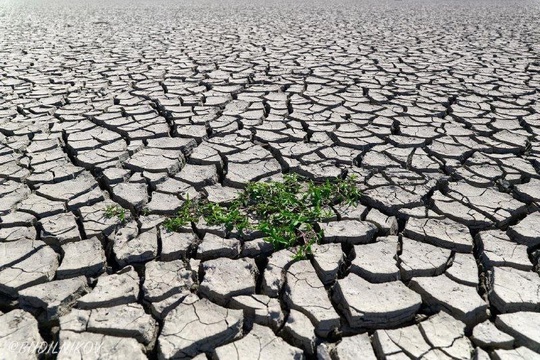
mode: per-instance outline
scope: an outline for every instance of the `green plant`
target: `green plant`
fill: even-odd
[[[172,231],[178,231],[182,228],[189,225],[193,222],[197,221],[197,217],[195,213],[197,209],[195,203],[188,197],[179,210],[176,217],[169,218],[164,221],[163,225],[167,230]]]
[[[329,206],[343,202],[353,204],[358,202],[361,195],[356,185],[356,179],[353,175],[344,179],[337,178],[320,184],[294,174],[286,174],[283,181],[261,182],[255,182],[249,183],[239,197],[231,204],[227,206],[205,201],[195,202],[187,199],[175,217],[167,219],[164,223],[165,228],[172,231],[176,231],[185,226],[202,218],[210,225],[223,225],[228,232],[235,230],[242,234],[247,230],[257,230],[263,232],[266,236],[265,240],[273,244],[275,249],[289,248],[294,246],[298,248],[295,258],[305,258],[311,251],[311,246],[322,239],[322,231],[317,231],[317,223],[331,218],[335,215]]]
[[[118,218],[123,224],[126,220],[126,209],[123,208],[117,205],[110,205],[106,207],[105,211],[105,215],[107,218],[118,217]]]

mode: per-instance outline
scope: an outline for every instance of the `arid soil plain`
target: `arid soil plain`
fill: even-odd
[[[536,0],[510,1],[420,0],[384,1],[127,1],[88,1],[0,0],[0,359],[325,359],[540,359],[540,280],[538,269],[540,238],[540,3]],[[230,203],[249,181],[279,180],[287,172],[317,180],[354,175],[363,197],[356,206],[333,205],[331,221],[318,224],[325,236],[307,260],[293,260],[294,249],[275,250],[257,231],[244,236],[201,220],[174,233],[161,225],[189,199]]]

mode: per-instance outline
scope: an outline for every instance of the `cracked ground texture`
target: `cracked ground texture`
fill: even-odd
[[[441,1],[437,0],[300,2],[270,1],[86,1],[0,0],[0,359],[339,359],[540,359],[540,280],[538,269],[540,238],[540,6],[538,1]],[[316,180],[356,174],[363,199],[357,207],[334,206],[332,221],[320,225],[326,235],[308,260],[293,261],[291,250],[274,251],[257,232],[242,237],[201,221],[172,234],[160,225],[189,198],[228,203],[250,181],[276,180],[293,172]],[[59,354],[18,351],[23,341],[59,343]],[[125,208],[125,220],[105,215],[111,205]],[[88,341],[98,352],[72,345]]]

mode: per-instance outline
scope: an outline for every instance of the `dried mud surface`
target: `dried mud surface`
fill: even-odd
[[[540,359],[540,278],[537,270],[540,239],[540,4],[536,1],[341,1],[331,2],[225,1],[0,1],[0,358],[5,359],[207,359],[482,359]],[[276,251],[257,234],[245,239],[202,221],[173,234],[160,225],[189,197],[227,203],[250,181],[278,180],[289,171],[317,180],[355,174],[364,197],[357,207],[334,206],[335,220],[321,225],[326,236],[308,260],[293,261],[290,250]],[[59,344],[59,354],[18,351],[24,342]],[[105,216],[110,206],[124,207],[126,219]],[[93,343],[94,348],[72,348],[73,343]]]

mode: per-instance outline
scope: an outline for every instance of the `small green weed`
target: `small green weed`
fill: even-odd
[[[242,234],[247,230],[257,230],[263,232],[266,236],[266,240],[273,244],[275,249],[280,249],[299,246],[295,258],[304,258],[311,253],[311,246],[321,240],[323,235],[321,231],[317,231],[316,223],[333,217],[334,213],[330,210],[330,206],[343,202],[354,204],[358,202],[361,195],[356,185],[356,178],[352,176],[342,179],[337,179],[319,184],[294,174],[285,174],[283,182],[255,182],[247,184],[243,193],[231,204],[227,206],[205,201],[194,202],[188,199],[183,205],[176,217],[167,219],[164,223],[165,228],[171,231],[177,231],[181,228],[193,222],[197,222],[201,217],[210,225],[223,225],[229,232],[235,230]]]
[[[106,207],[105,211],[105,215],[107,218],[118,217],[118,218],[123,224],[126,220],[126,209],[116,205],[110,205]]]

